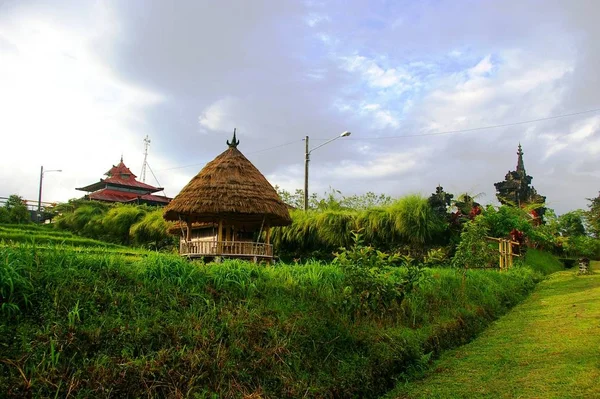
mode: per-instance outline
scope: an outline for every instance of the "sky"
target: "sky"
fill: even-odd
[[[55,202],[83,196],[74,189],[97,181],[121,158],[139,177],[143,163],[144,137],[150,137],[146,183],[161,186],[172,197],[211,160],[224,151],[235,127],[241,150],[272,183],[290,191],[303,187],[305,135],[311,149],[347,130],[353,132],[311,152],[310,191],[321,195],[333,188],[347,195],[372,192],[398,196],[416,192],[428,196],[439,183],[450,193],[480,194],[481,203],[496,203],[494,184],[516,167],[518,143],[523,146],[525,166],[536,189],[559,214],[588,205],[586,198],[597,197],[600,187],[600,89],[599,2],[594,0],[555,0],[291,1],[254,0],[106,1],[52,1],[0,0],[0,197],[15,194],[37,201],[40,169],[61,171],[44,173],[43,200]]]

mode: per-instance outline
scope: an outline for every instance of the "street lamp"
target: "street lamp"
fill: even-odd
[[[304,210],[307,211],[308,209],[308,174],[309,168],[310,154],[315,150],[340,138],[350,136],[352,132],[348,131],[344,131],[344,132],[337,136],[309,150],[309,136],[305,136],[305,168],[304,191]]]
[[[41,212],[41,208],[42,192],[42,188],[44,173],[53,172],[62,172],[62,170],[50,170],[44,171],[44,169],[42,165],[41,167],[40,175],[39,192],[38,202],[37,221],[40,222],[42,216]]]

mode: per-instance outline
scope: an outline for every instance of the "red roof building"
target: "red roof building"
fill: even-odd
[[[170,202],[171,198],[161,195],[153,194],[164,189],[160,187],[155,187],[136,180],[136,176],[131,171],[123,162],[122,157],[119,164],[113,167],[105,174],[107,178],[80,188],[76,188],[76,190],[88,192],[85,196],[86,199],[109,202],[133,203],[138,204],[145,204],[157,206],[164,206]]]

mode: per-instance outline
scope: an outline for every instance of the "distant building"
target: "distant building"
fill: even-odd
[[[76,188],[76,190],[88,192],[84,198],[92,200],[111,202],[145,204],[156,206],[166,206],[172,199],[163,195],[153,194],[164,190],[160,187],[155,187],[142,182],[137,181],[136,177],[124,163],[122,157],[119,164],[113,167],[105,174],[107,178],[80,188]]]
[[[502,205],[510,205],[522,208],[526,206],[536,204],[540,206],[531,211],[533,218],[542,217],[546,209],[544,205],[546,197],[538,194],[534,187],[531,186],[532,176],[528,176],[525,170],[523,159],[523,153],[520,143],[517,151],[518,159],[517,166],[515,171],[509,171],[506,175],[504,181],[495,183],[497,198]]]

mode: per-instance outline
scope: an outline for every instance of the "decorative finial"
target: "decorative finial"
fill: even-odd
[[[238,144],[239,144],[239,140],[236,140],[236,128],[234,128],[234,130],[233,137],[231,143],[229,140],[226,142],[229,147],[232,148],[237,148]]]
[[[120,162],[123,163],[123,154],[121,154]]]
[[[523,153],[521,145],[519,142],[517,156],[518,154],[517,172],[521,172],[525,173],[525,171],[523,159]]]

